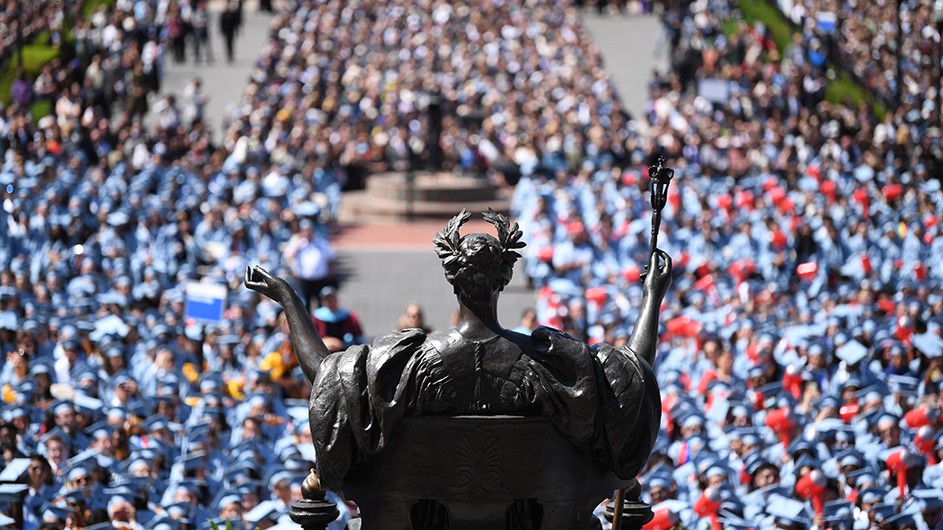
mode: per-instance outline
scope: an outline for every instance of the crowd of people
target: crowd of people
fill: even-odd
[[[69,22],[80,18],[81,3],[62,0],[45,0],[33,2],[18,2],[14,0],[8,0],[0,4],[0,61],[11,60],[15,55],[21,46],[33,41],[42,32],[49,31],[48,37],[51,44],[57,44],[62,41],[68,28]]]
[[[365,340],[355,314],[337,302],[328,229],[338,213],[342,190],[373,172],[428,167],[493,174],[517,185],[512,208],[527,238],[524,267],[538,294],[537,311],[526,315],[519,332],[545,323],[591,343],[625,344],[637,313],[649,243],[648,165],[659,155],[675,170],[658,244],[674,257],[674,283],[663,311],[657,371],[664,402],[660,442],[641,480],[645,499],[655,504],[655,528],[709,524],[714,528],[881,525],[941,527],[943,336],[940,140],[914,100],[878,119],[869,107],[828,104],[822,48],[803,36],[779,51],[763,27],[728,20],[735,9],[724,0],[665,4],[672,68],[651,78],[647,113],[630,121],[574,8],[563,3],[495,1],[476,8],[437,0],[377,2],[295,0],[283,5],[220,146],[200,120],[200,89],[148,109],[160,89],[162,62],[178,52],[168,23],[203,2],[119,2],[76,25],[77,60],[49,66],[22,96],[53,101],[53,115],[33,121],[25,98],[4,110],[0,124],[0,345],[4,358],[0,374],[0,448],[4,462],[0,493],[0,525],[49,530],[65,528],[194,528],[211,519],[264,528],[281,524],[315,458],[308,428],[307,389],[278,306],[240,285],[249,263],[293,278],[333,351]],[[223,319],[210,324],[188,317],[186,283],[203,279],[229,287]],[[399,327],[423,327],[421,307],[409,304]],[[343,513],[338,529],[354,509],[335,496]],[[142,123],[146,111],[158,115],[152,127]]]
[[[243,103],[255,112],[238,112],[227,137],[228,146],[244,142],[251,147],[277,143],[282,156],[306,151],[340,163],[351,186],[361,181],[364,174],[384,171],[429,168],[474,172],[492,168],[535,164],[534,148],[557,150],[556,142],[565,137],[573,140],[561,148],[566,152],[618,149],[627,118],[600,64],[599,56],[574,8],[547,3],[492,2],[484,10],[437,0],[377,2],[300,2],[294,16],[281,18],[272,29],[278,37],[268,43]]]
[[[640,479],[647,499],[655,504],[656,528],[688,527],[706,520],[714,528],[941,528],[943,439],[940,418],[943,378],[943,246],[939,223],[943,205],[940,183],[940,139],[917,102],[904,99],[900,109],[880,119],[867,107],[830,103],[824,99],[826,55],[817,42],[798,36],[788,48],[779,51],[763,27],[728,19],[735,6],[719,0],[692,3],[664,16],[672,42],[670,70],[654,76],[644,123],[625,142],[625,153],[584,153],[563,169],[551,163],[560,153],[537,151],[542,163],[524,175],[516,190],[514,209],[529,242],[524,265],[539,294],[538,319],[591,342],[624,343],[638,313],[641,269],[648,261],[650,232],[649,166],[660,155],[675,169],[658,241],[674,258],[675,279],[662,315],[662,341],[656,366],[664,400],[663,428],[648,470]]]
[[[13,482],[0,491],[0,527],[34,529],[91,528],[197,528],[210,520],[231,519],[262,528],[272,526],[300,496],[300,485],[314,461],[307,423],[307,389],[297,368],[284,324],[272,303],[260,303],[240,286],[247,263],[260,263],[273,270],[302,271],[309,243],[303,240],[298,257],[282,252],[305,226],[319,242],[328,234],[327,211],[340,197],[334,169],[318,158],[287,160],[270,157],[265,148],[223,150],[215,144],[202,115],[207,97],[198,79],[176,97],[161,90],[164,62],[174,57],[174,16],[205,8],[204,2],[118,2],[74,23],[75,59],[47,64],[36,80],[21,78],[0,118],[0,329],[2,409],[0,419],[1,482]],[[202,325],[186,317],[185,283],[193,279],[229,286],[228,308],[221,321]],[[52,114],[35,120],[28,111],[36,99],[49,100]],[[351,317],[328,303],[324,321]]]
[[[821,47],[822,53],[829,56],[833,67],[841,65],[853,74],[876,98],[898,114],[897,119],[940,125],[941,115],[937,106],[941,81],[940,65],[943,60],[940,42],[940,25],[943,21],[943,12],[938,12],[936,3],[906,0],[860,3],[837,2],[829,0],[805,0],[798,2],[779,2],[780,8],[793,24],[801,30],[802,39],[808,44]]]

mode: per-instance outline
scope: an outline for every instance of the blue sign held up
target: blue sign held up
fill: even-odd
[[[218,324],[222,321],[227,293],[226,287],[220,284],[193,282],[186,284],[185,314],[187,318],[206,323]]]

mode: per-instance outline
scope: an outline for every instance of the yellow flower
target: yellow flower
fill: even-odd
[[[285,369],[280,352],[274,351],[261,360],[259,366],[261,370],[269,372],[271,381],[278,381],[284,373]]]
[[[196,369],[193,363],[185,363],[182,368],[183,374],[190,383],[194,383],[199,379],[199,374]]]
[[[15,400],[18,394],[13,390],[13,387],[9,384],[5,384],[2,390],[2,395],[3,401],[8,404],[12,404]]]
[[[244,397],[243,391],[244,381],[241,379],[232,379],[226,382],[226,386],[228,390],[230,395],[235,399],[241,401]]]

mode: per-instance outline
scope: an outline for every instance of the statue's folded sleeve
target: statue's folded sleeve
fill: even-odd
[[[578,447],[592,449],[593,455],[621,478],[633,479],[644,466],[657,437],[661,418],[661,399],[654,373],[649,364],[633,352],[603,344],[591,347],[563,333],[547,328],[539,328],[534,332],[535,350],[531,357],[540,376],[541,386],[537,394],[544,404],[544,415],[550,417],[560,432]]]
[[[405,412],[413,367],[417,362],[425,334],[419,329],[380,336],[371,346],[354,346],[345,351],[331,355],[322,361],[317,378],[313,383],[309,411],[309,420],[316,451],[318,475],[321,482],[328,489],[339,491],[343,488],[344,480],[351,467],[382,451],[396,425]]]

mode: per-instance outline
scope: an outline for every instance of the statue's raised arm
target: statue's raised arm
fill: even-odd
[[[639,316],[627,346],[632,351],[652,365],[654,364],[657,343],[660,307],[671,281],[672,262],[670,257],[664,250],[656,249],[651,255],[647,273],[643,285],[643,298]]]
[[[639,317],[628,344],[629,349],[653,366],[657,344],[658,320],[661,303],[671,282],[672,261],[669,255],[656,247],[662,212],[667,203],[669,185],[674,175],[674,171],[666,166],[664,158],[660,157],[649,167],[651,202],[653,215],[650,244],[650,255],[643,285],[643,299]]]
[[[312,384],[315,380],[321,361],[331,353],[320,337],[304,303],[287,281],[282,278],[272,275],[261,266],[247,267],[244,282],[246,287],[268,297],[277,302],[284,308],[290,332],[291,343],[307,381]]]

